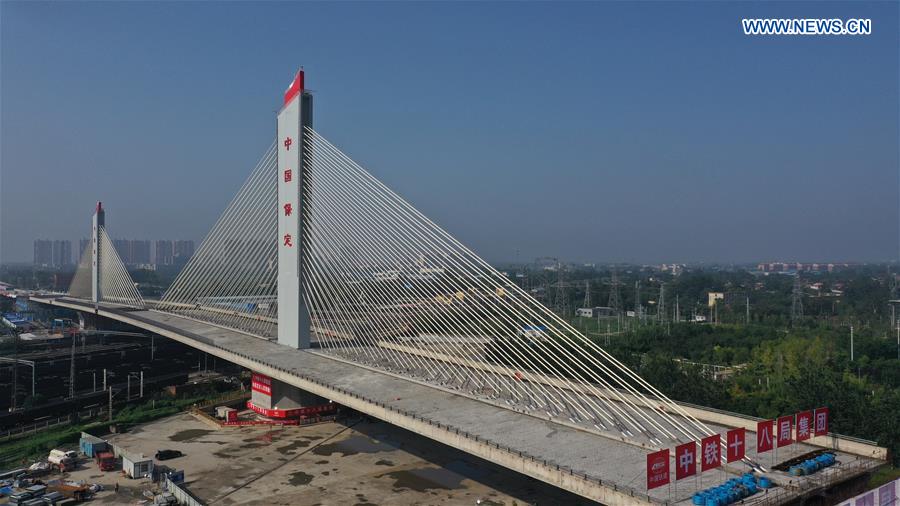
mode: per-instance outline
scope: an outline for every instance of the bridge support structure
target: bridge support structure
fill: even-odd
[[[100,268],[100,259],[102,252],[102,243],[101,238],[102,228],[105,227],[105,211],[103,210],[102,203],[98,201],[96,207],[95,212],[92,218],[91,255],[91,299],[96,306],[102,299],[102,286]]]
[[[305,128],[312,128],[312,96],[304,87],[304,73],[301,68],[285,93],[283,106],[277,116],[277,129],[278,239],[278,291],[277,295],[278,311],[278,343],[295,348],[310,348],[310,318],[306,303],[305,289],[302,277],[304,257],[308,249],[304,235],[305,203],[309,155],[304,133]]]
[[[247,405],[252,410],[259,414],[269,418],[282,419],[291,419],[333,410],[333,406],[320,396],[310,393],[297,387],[266,375],[256,372],[252,373],[251,398]]]

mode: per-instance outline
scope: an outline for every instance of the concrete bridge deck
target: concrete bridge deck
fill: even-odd
[[[563,423],[496,406],[483,401],[334,358],[319,352],[292,349],[236,331],[156,311],[134,310],[103,304],[96,310],[97,314],[162,335],[396,425],[516,471],[605,504],[670,503],[686,502],[698,487],[715,486],[726,479],[725,472],[707,472],[698,480],[689,480],[678,487],[656,489],[648,494],[644,488],[645,449]],[[838,454],[847,471],[866,472],[881,463],[879,451],[864,445]],[[35,301],[94,314],[94,305],[80,300],[32,297]],[[809,493],[822,485],[808,479],[805,484],[798,483],[790,488],[782,488],[778,493],[785,500]],[[750,423],[731,420],[726,416],[704,418],[712,429],[721,432]],[[794,450],[795,455],[816,448],[802,446]],[[746,465],[729,469],[738,473],[747,471]],[[759,496],[756,500],[774,504],[770,498]],[[747,443],[756,443],[751,435]]]

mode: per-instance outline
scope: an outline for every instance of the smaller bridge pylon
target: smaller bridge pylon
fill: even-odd
[[[108,235],[105,225],[105,211],[99,201],[92,219],[92,239],[81,254],[81,259],[68,291],[70,297],[89,300],[95,304],[108,303],[134,308],[144,309],[145,305],[143,299]]]

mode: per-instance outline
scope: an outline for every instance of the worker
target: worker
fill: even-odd
[[[119,485],[118,482],[116,482],[114,488],[115,493],[118,494],[119,489]]]

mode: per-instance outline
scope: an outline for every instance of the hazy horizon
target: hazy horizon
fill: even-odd
[[[31,262],[34,239],[70,239],[76,257],[79,238],[87,237],[95,201],[103,201],[112,238],[194,240],[197,247],[271,141],[280,96],[299,64],[305,65],[308,86],[315,91],[315,128],[459,240],[494,264],[550,256],[580,263],[675,263],[740,264],[774,261],[879,263],[900,259],[900,62],[897,2],[709,3],[338,3],[91,3],[1,2],[0,25],[0,263]],[[871,36],[748,37],[740,30],[741,17],[872,18]]]

